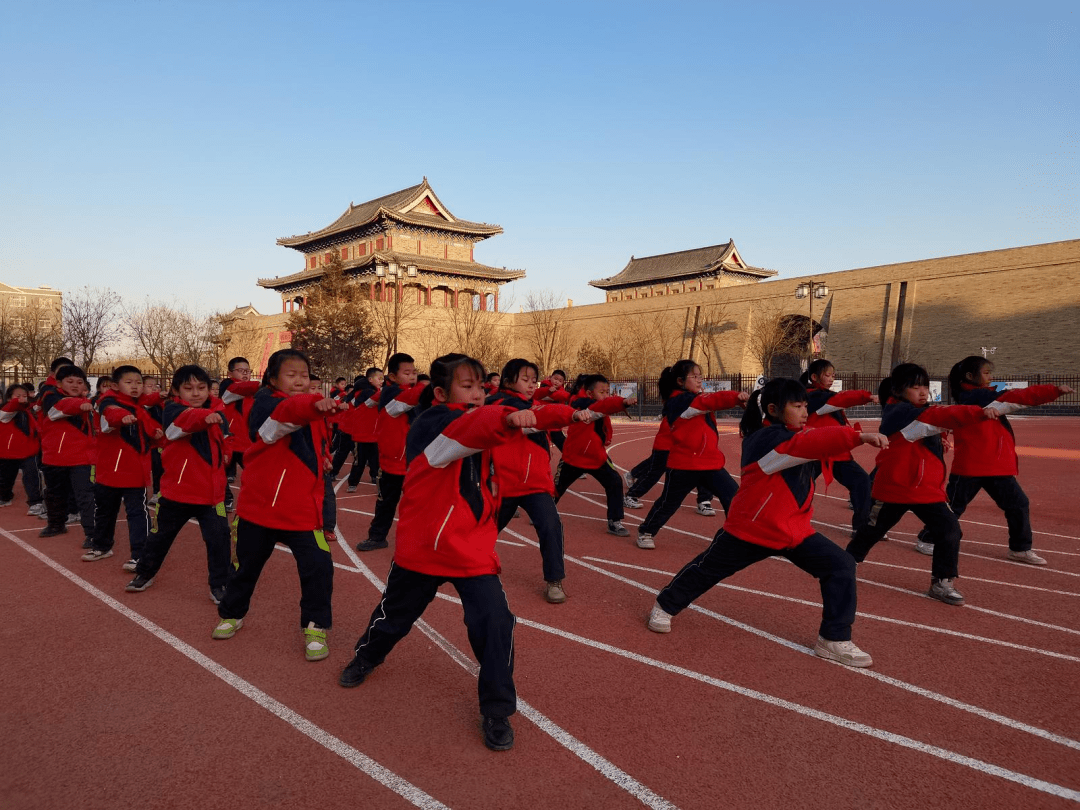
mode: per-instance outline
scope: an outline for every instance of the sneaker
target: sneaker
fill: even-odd
[[[325,538],[328,543],[336,542],[337,540],[336,532],[333,530],[327,530],[323,532]]]
[[[238,630],[242,628],[243,624],[243,619],[222,619],[212,632],[212,638],[220,640],[228,639],[234,636]]]
[[[639,533],[635,544],[640,548],[645,549],[655,549],[655,545],[653,535],[646,533]]]
[[[954,588],[952,579],[941,579],[939,580],[933,580],[930,588],[927,594],[930,597],[951,605],[961,605],[965,602],[963,596]]]
[[[234,475],[229,475],[231,476],[227,476],[227,482],[231,484],[235,482],[236,478]]]
[[[624,507],[630,509],[639,509],[643,508],[642,502],[636,498],[626,495],[628,496],[624,496]]]
[[[934,552],[934,544],[920,541],[916,541],[915,550],[919,553],[929,556],[933,556]]]
[[[45,538],[67,533],[67,529],[65,525],[57,526],[53,526],[49,525],[39,533],[39,537]]]
[[[11,506],[13,502],[13,500],[0,500],[0,508]]]
[[[381,541],[368,539],[361,542],[356,545],[356,550],[363,552],[388,548],[388,540],[382,540]]]
[[[514,733],[508,717],[484,716],[482,723],[484,743],[490,750],[497,751],[509,750],[514,745]]]
[[[219,605],[225,596],[225,586],[219,586],[210,588],[210,600]]]
[[[339,677],[339,685],[343,687],[350,688],[358,686],[363,683],[366,677],[376,668],[355,656],[352,661],[346,666]]]
[[[45,514],[45,508],[43,503],[39,503],[28,506],[27,516],[40,516]]]
[[[68,514],[66,521],[66,524],[70,525],[78,523],[81,521],[81,515],[77,513]]]
[[[352,485],[348,485],[350,486],[347,486],[347,493],[355,493],[357,490],[357,486]]]
[[[158,505],[160,500],[160,493],[154,493],[148,500],[148,505]]]
[[[1046,560],[1036,554],[1032,549],[1024,551],[1014,551],[1010,550],[1007,557],[1012,560],[1032,565],[1040,566],[1048,564]]]
[[[871,656],[860,649],[851,641],[829,641],[819,636],[814,646],[814,653],[821,658],[834,661],[847,666],[862,668],[871,666],[873,662]]]
[[[548,602],[553,604],[557,604],[565,602],[567,597],[563,589],[561,581],[548,581],[546,585],[545,597]]]
[[[632,488],[636,482],[636,480],[629,471],[623,473],[623,479],[625,483],[627,489]]]
[[[626,537],[630,534],[621,521],[608,521],[607,533],[621,537]]]
[[[138,573],[127,585],[125,589],[128,592],[141,592],[146,590],[153,582],[153,577],[146,577]]]
[[[93,548],[92,541],[90,537],[86,536],[82,544],[81,549],[88,550]]]
[[[110,549],[105,551],[97,549],[92,549],[85,554],[80,558],[84,561],[96,561],[113,556],[113,551]]]
[[[697,509],[698,514],[711,517],[716,515],[716,510],[712,507],[711,502],[698,502]]]
[[[307,661],[319,661],[329,656],[329,650],[326,641],[326,629],[317,626],[314,622],[309,622],[303,633],[305,640],[305,657]]]
[[[654,604],[648,618],[647,627],[652,631],[658,633],[670,633],[672,615],[663,610],[658,604]]]
[[[130,559],[122,565],[122,570],[126,572],[135,572],[137,568],[138,561],[134,559]]]

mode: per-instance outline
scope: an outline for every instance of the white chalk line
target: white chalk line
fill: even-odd
[[[416,807],[436,809],[448,807],[360,751],[283,704],[150,620],[118,601],[4,529],[0,529],[0,533],[92,596],[143,628],[178,652],[321,746],[345,760],[374,780],[391,790]]]

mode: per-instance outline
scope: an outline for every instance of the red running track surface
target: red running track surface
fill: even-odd
[[[331,657],[314,665],[303,661],[295,568],[284,550],[268,563],[244,628],[228,642],[210,640],[217,613],[207,594],[204,550],[195,525],[185,528],[154,585],[141,595],[124,592],[124,523],[120,524],[116,557],[94,563],[80,562],[81,531],[45,540],[36,536],[42,524],[17,505],[0,511],[0,604],[5,612],[0,808],[351,807],[780,807],[1067,807],[1080,800],[1080,532],[1075,516],[1080,488],[1080,420],[1034,417],[1013,420],[1022,455],[1020,480],[1031,499],[1036,548],[1051,564],[1040,569],[1008,561],[1003,515],[981,494],[964,516],[960,587],[969,604],[957,609],[926,599],[930,559],[912,551],[917,522],[909,515],[859,569],[859,613],[853,639],[874,656],[874,668],[856,672],[811,655],[820,611],[817,583],[790,564],[773,558],[731,577],[674,620],[670,636],[653,635],[643,625],[655,592],[709,542],[723,518],[699,516],[689,502],[658,536],[655,552],[605,533],[603,492],[591,478],[582,479],[563,500],[569,601],[547,605],[532,526],[522,516],[500,536],[503,582],[518,621],[516,748],[493,754],[481,744],[472,657],[453,590],[447,586],[417,627],[362,687],[344,691],[335,682],[376,603],[392,549],[359,555],[351,547],[364,537],[375,495],[366,481],[353,496],[340,489]],[[850,516],[841,486],[817,494],[814,514],[823,533],[844,545]],[[623,468],[648,454],[656,425],[617,425],[611,458]],[[720,436],[731,473],[738,473],[739,441],[730,422]],[[862,447],[855,455],[869,469],[874,451]],[[630,531],[646,513],[627,512]]]

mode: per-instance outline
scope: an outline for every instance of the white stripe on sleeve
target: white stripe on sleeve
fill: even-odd
[[[758,463],[759,468],[766,474],[773,474],[785,469],[787,469],[808,463],[814,460],[779,453],[775,450],[772,450],[760,459]]]
[[[838,406],[833,405],[826,403],[815,412],[820,415],[824,415],[838,411],[844,410]]]
[[[300,429],[300,425],[290,423],[280,422],[269,417],[260,427],[258,433],[259,437],[267,444],[272,444],[287,435]]]
[[[994,401],[987,406],[1000,415],[1008,415],[1029,407],[1019,403],[1015,403],[998,401]]]
[[[479,448],[470,448],[440,433],[440,435],[428,445],[424,452],[430,466],[434,468],[443,468],[458,460],[481,451]]]
[[[903,438],[910,442],[914,442],[944,432],[944,429],[921,421],[915,420],[900,431]]]
[[[384,411],[392,417],[396,417],[413,409],[416,405],[407,404],[397,399],[392,400],[385,406]]]
[[[679,418],[684,419],[690,419],[709,412],[705,410],[701,410],[690,407],[688,407],[680,416]]]
[[[227,389],[221,397],[223,403],[228,404],[244,399],[242,395],[235,393],[230,389]]]
[[[0,411],[0,423],[7,423],[12,421],[15,417],[17,413],[16,411]]]
[[[174,423],[169,425],[165,432],[165,439],[172,441],[176,441],[190,434],[184,431]]]
[[[48,418],[52,421],[56,421],[67,418],[69,414],[66,414],[55,407],[52,407],[48,414]]]

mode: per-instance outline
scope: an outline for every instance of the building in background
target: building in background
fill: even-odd
[[[0,282],[0,376],[6,385],[16,381],[42,380],[47,376],[50,361],[61,352],[63,344],[63,330],[62,317],[63,293],[46,285],[33,288],[11,286]]]

